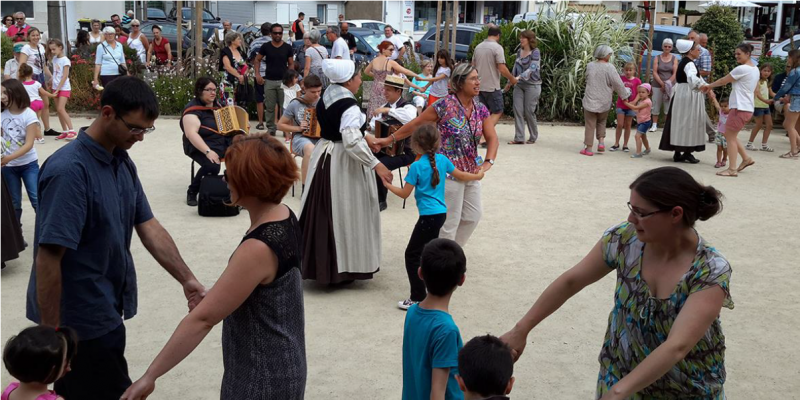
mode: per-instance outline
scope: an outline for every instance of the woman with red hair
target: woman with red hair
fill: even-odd
[[[390,59],[392,54],[395,49],[391,41],[385,40],[379,44],[378,48],[379,52],[378,56],[373,59],[363,72],[374,78],[367,110],[367,120],[371,119],[374,115],[374,110],[383,107],[387,102],[384,91],[384,83],[387,75],[392,74],[405,74],[408,78],[415,77],[420,81],[429,81],[430,79],[417,74],[403,67],[395,61]],[[412,84],[412,87],[424,93],[425,89]]]
[[[200,304],[181,321],[173,335],[142,377],[127,390],[121,398],[132,400],[146,397],[155,390],[155,380],[173,368],[194,350],[216,324],[223,321],[222,342],[224,369],[220,398],[229,399],[252,398],[256,393],[275,399],[303,399],[306,380],[303,293],[301,274],[301,235],[298,220],[292,211],[280,202],[299,175],[297,166],[288,149],[278,140],[267,135],[251,135],[247,137],[239,136],[228,149],[225,156],[227,168],[224,175],[230,189],[232,205],[241,206],[249,212],[251,225],[243,239],[229,260],[228,266]]]

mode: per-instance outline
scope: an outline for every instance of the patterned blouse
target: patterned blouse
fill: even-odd
[[[666,341],[671,327],[689,296],[693,293],[719,285],[726,294],[723,306],[730,309],[734,307],[729,290],[729,283],[732,270],[727,260],[713,247],[699,237],[697,252],[691,267],[678,284],[674,292],[666,299],[659,299],[651,296],[647,285],[641,276],[642,254],[646,245],[638,240],[634,226],[626,222],[606,230],[602,238],[602,255],[607,265],[617,270],[617,280],[613,308],[609,317],[609,324],[599,358],[600,364],[596,397],[600,398],[616,383],[630,372],[660,345]],[[723,386],[726,376],[724,362],[725,340],[718,317],[690,352],[667,373],[651,385],[630,397],[635,400],[654,399],[725,399]]]
[[[439,118],[438,126],[441,136],[441,145],[440,153],[444,155],[461,171],[472,173],[479,173],[480,167],[476,161],[478,154],[478,144],[483,133],[483,121],[490,115],[486,106],[475,97],[473,101],[473,111],[471,116],[467,119],[466,111],[454,93],[435,102],[433,106]]]

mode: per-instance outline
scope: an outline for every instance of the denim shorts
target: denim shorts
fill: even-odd
[[[316,145],[319,139],[315,139],[309,138],[298,133],[295,133],[292,137],[291,146],[293,153],[298,156],[303,157],[305,156],[303,149],[308,144],[312,144]]]
[[[789,111],[792,112],[800,112],[800,95],[791,95],[791,100],[789,106]]]
[[[645,135],[652,125],[652,119],[641,123],[638,123],[637,128],[637,133]]]
[[[616,107],[616,113],[617,115],[622,114],[627,117],[634,117],[636,116],[636,112],[634,110],[628,109],[623,109],[618,107],[617,109]]]
[[[758,117],[766,115],[770,115],[770,109],[768,108],[755,108],[753,113],[753,117]]]

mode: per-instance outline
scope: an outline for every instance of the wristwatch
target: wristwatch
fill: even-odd
[[[208,155],[211,151],[210,147],[209,149],[205,151],[204,155]]]
[[[495,163],[493,159],[486,159],[485,161],[492,165],[496,164]]]

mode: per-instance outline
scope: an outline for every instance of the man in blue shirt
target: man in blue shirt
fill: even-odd
[[[184,262],[170,235],[153,216],[133,162],[126,151],[154,129],[153,124],[159,113],[156,97],[147,84],[138,78],[121,77],[104,88],[100,114],[89,127],[82,129],[76,141],[58,150],[42,165],[39,177],[40,206],[36,221],[34,265],[27,293],[27,317],[34,322],[56,327],[63,325],[75,329],[80,337],[77,353],[71,364],[71,371],[55,383],[55,391],[66,399],[118,399],[131,383],[124,354],[126,330],[122,320],[132,318],[137,312],[137,280],[130,247],[134,227],[145,247],[170,275],[180,282],[191,309],[201,301],[205,291]]]

